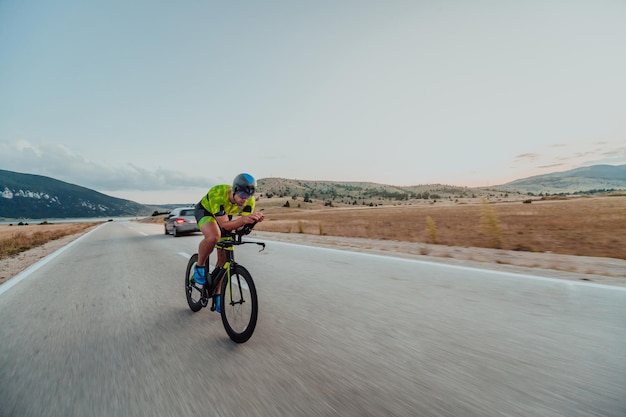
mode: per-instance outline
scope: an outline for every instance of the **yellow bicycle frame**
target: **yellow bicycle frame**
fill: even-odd
[[[227,260],[222,267],[226,272],[226,276],[221,279],[227,279],[228,300],[225,299],[226,294],[222,294],[223,298],[222,303],[225,301],[231,302],[229,301],[232,300],[231,271],[231,267],[230,269],[231,264],[230,260]],[[233,252],[234,250],[234,246],[229,246],[221,248],[223,250]],[[230,237],[226,237],[219,240],[221,241],[234,240]],[[232,255],[228,255],[228,259],[232,259]]]

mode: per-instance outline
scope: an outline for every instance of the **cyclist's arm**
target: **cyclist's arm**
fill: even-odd
[[[244,214],[240,217],[234,218],[229,220],[229,215],[215,216],[215,218],[219,226],[224,229],[230,231],[238,229],[246,224],[250,224],[264,220],[263,219],[263,214],[259,212],[260,213],[241,213]]]

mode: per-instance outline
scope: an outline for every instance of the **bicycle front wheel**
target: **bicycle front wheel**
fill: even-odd
[[[236,265],[231,271],[230,281],[225,275],[221,287],[221,316],[224,327],[227,333],[232,340],[237,343],[245,343],[252,335],[256,325],[258,313],[258,304],[256,288],[249,272],[242,265]]]
[[[197,312],[203,307],[201,298],[202,296],[201,289],[193,283],[194,267],[197,262],[198,258],[198,254],[195,254],[190,257],[186,270],[185,277],[185,291],[188,304],[190,308],[193,312]]]

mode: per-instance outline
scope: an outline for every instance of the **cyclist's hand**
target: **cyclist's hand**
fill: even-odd
[[[258,222],[263,221],[264,217],[262,213],[252,213],[244,217],[244,223],[247,224],[252,224]]]

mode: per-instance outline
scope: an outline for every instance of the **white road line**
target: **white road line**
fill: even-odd
[[[192,255],[187,254],[186,252],[178,252],[178,254],[188,260],[190,259]],[[209,272],[211,272],[214,267],[214,265],[209,265],[210,269]]]
[[[98,226],[90,231],[49,255],[45,257],[10,279],[0,286],[0,295],[19,283],[31,274],[42,267],[68,249],[96,230],[106,225],[106,223]]]

